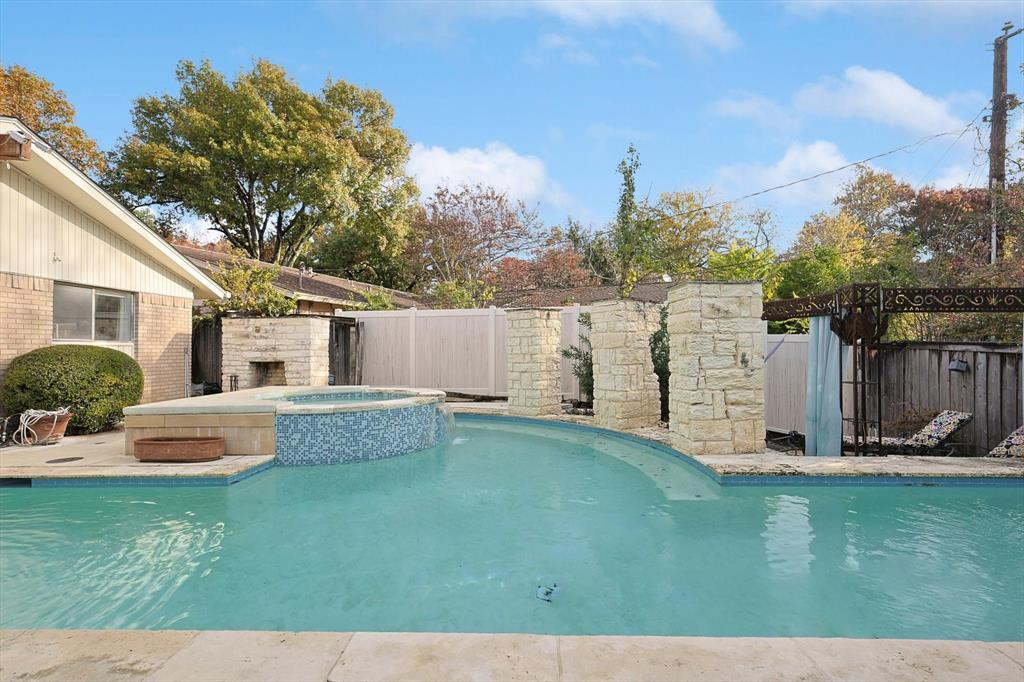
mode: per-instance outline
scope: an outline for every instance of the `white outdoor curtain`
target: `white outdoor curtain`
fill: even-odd
[[[840,405],[840,358],[841,340],[830,330],[830,316],[819,316],[810,319],[810,335],[808,347],[805,440],[805,454],[811,456],[840,456],[842,445],[842,417]]]

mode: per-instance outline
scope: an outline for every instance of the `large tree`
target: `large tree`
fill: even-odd
[[[433,282],[469,282],[483,280],[502,259],[527,253],[544,243],[547,237],[543,224],[535,211],[520,201],[513,200],[504,192],[489,186],[479,184],[454,188],[441,187],[429,198],[413,220],[412,237],[418,241],[418,249]]]
[[[256,259],[288,265],[295,264],[313,239],[330,230],[362,229],[383,237],[401,239],[410,203],[415,200],[415,186],[404,170],[410,148],[403,133],[392,125],[393,110],[378,92],[357,87],[343,81],[328,80],[317,94],[306,92],[278,66],[261,59],[230,82],[206,61],[198,65],[185,60],[177,66],[178,93],[138,98],[133,109],[133,127],[112,155],[112,168],[105,181],[133,208],[152,207],[175,216],[192,214],[206,220],[234,246]]]
[[[0,115],[14,116],[22,121],[57,151],[87,173],[101,173],[105,166],[105,160],[96,143],[75,123],[75,110],[64,93],[47,80],[18,65],[0,66]]]

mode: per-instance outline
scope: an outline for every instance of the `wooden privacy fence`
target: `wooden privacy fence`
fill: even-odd
[[[882,393],[882,419],[887,435],[895,435],[899,422],[908,422],[947,409],[972,413],[974,418],[955,439],[961,446],[960,455],[983,455],[1024,421],[1022,393],[1022,360],[1019,346],[998,344],[968,344],[912,342],[883,344],[871,352],[871,378],[877,376],[877,353],[883,354]],[[765,365],[766,426],[771,430],[804,432],[808,335],[767,335],[766,354],[774,352]],[[949,366],[954,359],[966,362],[965,371],[952,371]],[[869,395],[868,415],[875,415],[875,394]],[[844,350],[844,374],[849,378],[849,349]],[[847,413],[852,408],[846,399]]]
[[[449,392],[498,397],[507,396],[506,313],[504,309],[491,307],[486,309],[363,311],[346,311],[344,315],[358,319],[361,326],[362,383],[377,386],[411,386],[444,390]],[[561,309],[561,345],[578,344],[580,312],[589,312],[589,307],[574,306]],[[563,398],[579,399],[579,386],[571,371],[571,362],[562,358],[561,387]]]
[[[877,351],[883,354],[882,393],[883,424],[892,423],[914,413],[932,413],[946,409],[972,413],[975,417],[954,440],[963,443],[966,455],[984,455],[1022,423],[1021,354],[1019,346],[996,344],[966,344],[914,342],[903,344],[882,344]],[[949,368],[953,360],[965,361],[964,371],[955,371]],[[869,404],[869,414],[873,414],[875,402]]]
[[[221,322],[220,318],[200,320],[194,324],[192,332],[192,348],[191,379],[193,383],[208,383],[221,384],[221,357],[222,343]]]

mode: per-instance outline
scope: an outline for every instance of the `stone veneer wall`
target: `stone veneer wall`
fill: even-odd
[[[561,329],[560,310],[551,308],[509,309],[506,314],[507,326],[508,405],[509,413],[514,415],[531,416],[558,414],[560,410],[560,341]]]
[[[223,318],[222,323],[222,385],[226,391],[230,388],[230,375],[238,375],[238,390],[253,388],[253,369],[250,363],[284,361],[286,385],[327,385],[329,376],[330,319],[303,315],[277,318]]]
[[[651,356],[649,338],[659,325],[657,306],[636,301],[614,300],[595,303],[591,310],[592,329],[590,337],[593,352],[594,394],[593,398],[595,423],[600,426],[618,429],[634,429],[657,424],[660,419],[660,394]]]
[[[134,455],[134,440],[141,438],[168,437],[182,438],[221,437],[225,438],[225,450],[227,455],[275,455],[275,413],[261,413],[134,415],[126,415],[124,423],[125,429],[125,454]]]
[[[670,434],[673,447],[687,454],[733,454],[765,451],[763,352],[762,289],[760,282],[687,282],[672,288],[668,293],[669,311],[668,326],[670,338]]]

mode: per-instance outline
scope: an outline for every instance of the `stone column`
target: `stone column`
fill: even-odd
[[[660,397],[658,383],[650,353],[649,337],[658,324],[658,306],[636,301],[622,299],[595,303],[591,311],[592,329],[590,338],[593,354],[595,424],[604,427],[625,430],[654,425],[660,420]]]
[[[765,449],[763,350],[765,324],[760,318],[762,311],[762,288],[759,282],[709,282],[683,282],[669,291],[670,379],[670,435],[673,446],[685,454],[731,454],[761,452]]]
[[[531,416],[558,414],[560,410],[560,340],[561,328],[560,311],[555,308],[524,308],[508,310],[506,314],[507,328],[506,332],[508,379],[508,398],[509,414]]]

